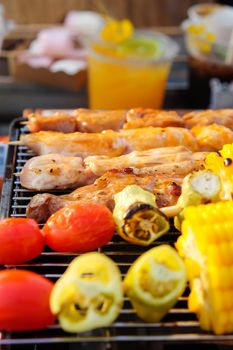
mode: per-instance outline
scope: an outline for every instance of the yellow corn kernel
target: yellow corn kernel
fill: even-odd
[[[225,144],[220,152],[220,154],[223,156],[221,157],[228,158],[233,158],[233,144]]]
[[[220,240],[221,238],[221,231],[220,231],[218,236],[219,240],[216,244],[210,238],[209,244],[206,248],[206,255],[210,264],[212,261],[213,263],[218,264],[229,266],[233,263],[233,257],[229,248],[229,244],[223,237],[223,241],[222,244]],[[224,233],[228,231],[224,229],[224,225],[223,225],[222,229]]]
[[[200,275],[200,265],[193,259],[188,258],[184,260],[186,261],[185,262],[187,271],[188,280],[191,281],[196,277]]]
[[[222,298],[224,302],[223,306],[223,310],[232,310],[233,312],[233,301],[232,294],[232,290],[231,288],[223,291],[222,292]]]
[[[211,297],[212,301],[211,299],[213,306],[214,304],[213,311],[215,312],[219,312],[225,309],[224,305],[223,294],[222,296],[222,291],[221,291],[217,289],[214,289]]]
[[[193,287],[189,296],[188,303],[189,310],[197,314],[200,324],[201,327],[205,330],[210,330],[211,328],[211,322],[209,313],[206,304],[204,304],[204,298],[203,291],[200,280],[199,279],[195,279],[193,285]]]
[[[220,250],[216,248],[218,247],[217,246],[211,242],[207,248],[207,258],[208,262],[215,261],[217,265],[218,263],[220,266],[221,262],[221,257]]]
[[[218,248],[219,253],[221,257],[221,260],[222,264],[228,266],[233,265],[233,258],[232,254],[233,250],[232,251],[230,246],[229,248],[229,244],[226,240],[226,242],[221,243]],[[223,229],[225,232],[225,229],[223,225]],[[227,233],[227,230],[226,231]],[[232,282],[233,284],[233,281]]]
[[[223,314],[219,314],[218,317],[213,325],[214,329],[216,334],[220,334],[223,333],[227,325],[228,321],[226,313],[221,313]]]

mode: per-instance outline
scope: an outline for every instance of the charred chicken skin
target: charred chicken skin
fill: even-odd
[[[53,213],[65,206],[75,202],[84,203],[88,203],[92,202],[101,203],[105,205],[112,210],[114,206],[114,202],[113,195],[123,190],[128,185],[137,185],[150,192],[155,193],[158,207],[165,207],[175,205],[181,192],[181,185],[183,177],[172,173],[168,175],[152,172],[144,172],[140,174],[140,169],[136,169],[137,175],[133,169],[128,168],[120,170],[111,170],[96,180],[93,184],[78,188],[70,194],[58,196],[47,193],[35,195],[31,200],[27,208],[27,216],[36,220],[37,222],[42,223],[46,221]]]

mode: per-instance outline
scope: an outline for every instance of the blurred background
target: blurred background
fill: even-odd
[[[189,92],[190,82],[190,75],[187,52],[184,40],[184,34],[181,28],[181,24],[187,17],[188,10],[191,6],[204,3],[213,3],[217,1],[169,0],[103,0],[99,1],[95,0],[0,0],[0,35],[2,42],[2,49],[0,55],[0,116],[1,134],[6,134],[9,123],[12,119],[21,115],[23,108],[75,108],[88,106],[86,71],[83,67],[83,56],[80,61],[78,70],[70,63],[69,68],[65,63],[65,68],[56,66],[53,70],[48,69],[48,57],[40,59],[32,60],[29,54],[32,50],[32,43],[44,29],[62,25],[71,11],[91,10],[101,14],[105,14],[119,20],[125,18],[130,19],[136,28],[147,28],[167,34],[177,42],[180,48],[179,52],[174,61],[168,80],[163,107],[167,109],[171,108],[184,109],[208,107],[210,104],[197,99],[193,101],[194,91],[191,97]],[[227,1],[217,2],[232,5],[233,0]],[[82,56],[82,52],[78,52],[78,59]],[[232,73],[232,69],[227,74],[228,78]],[[68,55],[67,59],[74,58]]]
[[[147,26],[179,26],[181,22],[187,15],[187,10],[191,5],[200,3],[215,2],[210,0],[205,1],[183,0],[116,0],[100,0],[102,1],[94,0],[2,0],[0,1],[5,7],[5,11],[6,17],[14,20],[19,24],[40,24],[61,23],[63,20],[67,12],[71,10],[88,10],[101,11],[104,7],[111,16],[119,19],[124,18],[130,18],[136,27]]]

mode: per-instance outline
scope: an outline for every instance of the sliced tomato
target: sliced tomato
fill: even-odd
[[[8,218],[0,220],[0,264],[5,264],[9,265],[18,264],[28,261],[40,255],[43,249],[43,237],[40,231],[38,224],[34,220],[25,218]]]
[[[0,330],[13,331],[33,330],[42,329],[54,323],[55,319],[50,310],[49,304],[50,294],[54,284],[49,280],[33,272],[22,270],[4,270],[0,272]]]
[[[112,214],[108,208],[101,204],[93,204],[95,203],[87,204],[76,203],[63,208],[51,216],[43,228],[42,233],[44,234],[45,242],[49,247],[56,251],[63,252],[81,252],[94,250],[104,245],[110,241],[114,233],[115,225]]]

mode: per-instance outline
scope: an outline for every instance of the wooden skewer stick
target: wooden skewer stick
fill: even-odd
[[[160,211],[168,217],[174,217],[180,213],[182,209],[183,208],[178,207],[180,206],[175,205],[173,206],[166,207],[162,208],[159,208]]]
[[[22,125],[28,125],[28,121],[23,121],[19,123]]]
[[[24,144],[20,141],[11,141],[7,143],[9,144],[7,145],[19,146]]]

